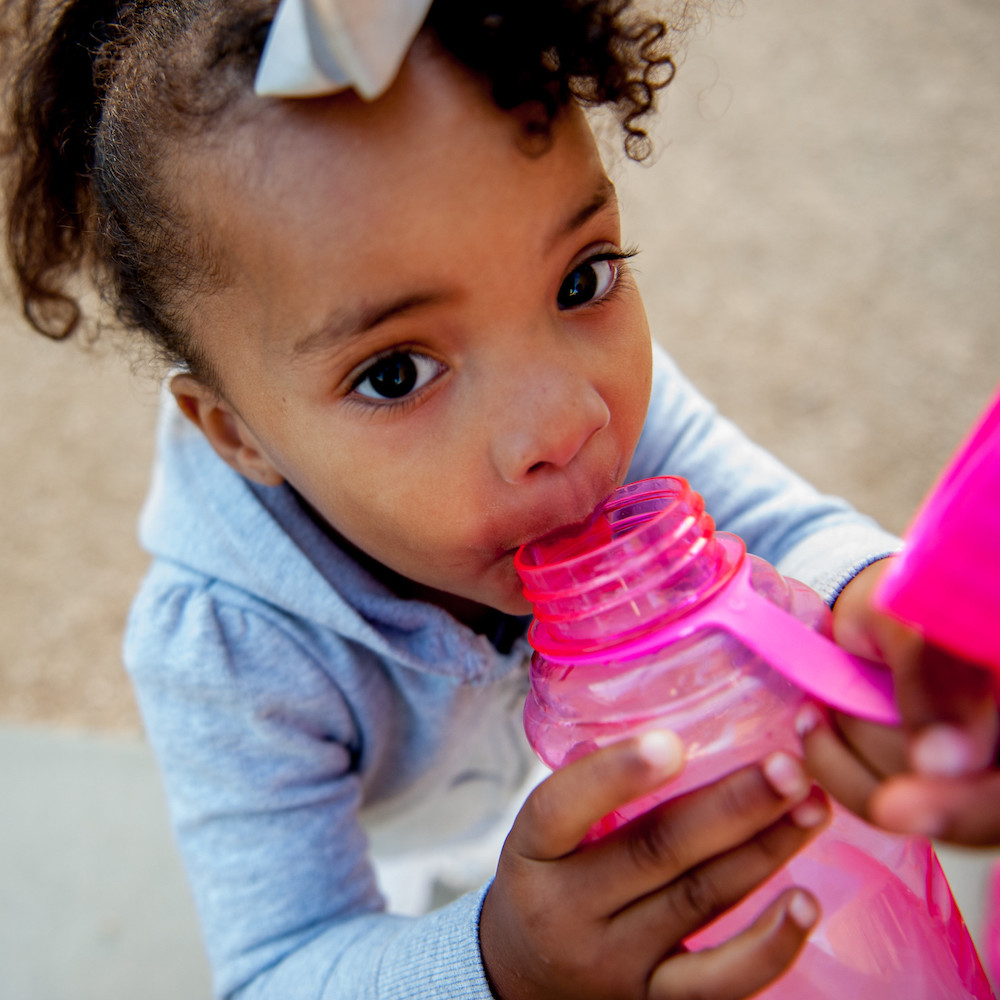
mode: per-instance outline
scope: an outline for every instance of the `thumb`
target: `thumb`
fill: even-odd
[[[615,809],[653,791],[679,773],[683,767],[684,755],[682,742],[674,733],[664,730],[652,730],[596,751],[568,765],[551,775],[534,790],[521,809],[508,838],[508,845],[520,855],[538,860],[552,860],[562,857],[577,848],[592,826]]]

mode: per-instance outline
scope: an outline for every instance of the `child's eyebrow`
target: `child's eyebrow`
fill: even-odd
[[[293,360],[303,359],[339,341],[359,337],[395,315],[438,302],[447,296],[443,293],[403,294],[397,299],[372,304],[354,309],[342,309],[320,328],[304,335],[293,344],[290,354]],[[599,180],[587,201],[558,227],[548,241],[548,249],[552,249],[587,223],[591,218],[617,201],[616,189],[610,179],[604,174]]]
[[[305,335],[294,343],[291,352],[293,360],[306,357],[335,342],[360,336],[391,317],[403,312],[439,301],[443,298],[443,294],[407,294],[396,299],[354,309],[342,309],[320,328]]]
[[[588,201],[562,224],[553,235],[549,242],[549,247],[552,248],[561,241],[586,224],[592,217],[611,205],[617,203],[617,196],[615,186],[606,175],[602,175]]]

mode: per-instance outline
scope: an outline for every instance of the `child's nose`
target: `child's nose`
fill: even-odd
[[[570,464],[591,438],[609,424],[611,415],[608,405],[596,388],[588,381],[564,374],[533,387],[531,398],[523,398],[519,404],[508,408],[492,441],[494,463],[501,477],[507,482],[515,484],[545,468],[564,468]]]

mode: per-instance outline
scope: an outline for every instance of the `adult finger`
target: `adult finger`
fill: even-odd
[[[671,955],[656,968],[650,980],[648,994],[649,1000],[740,1000],[763,988],[786,971],[800,951],[819,915],[819,908],[814,898],[802,889],[792,889],[785,892],[767,908],[750,927],[725,943],[712,949]]]
[[[568,854],[578,846],[593,825],[617,808],[653,791],[679,773],[683,766],[683,747],[677,735],[667,731],[654,730],[601,749],[564,767],[542,782],[527,799],[515,821],[507,841],[507,847],[523,857],[539,860],[555,860]]]

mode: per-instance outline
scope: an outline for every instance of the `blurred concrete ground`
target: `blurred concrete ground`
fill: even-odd
[[[842,0],[837,4],[755,0],[696,37],[663,106],[653,167],[614,167],[625,213],[625,236],[643,248],[636,264],[655,332],[721,409],[819,486],[845,495],[897,531],[902,529],[940,467],[1000,379],[1000,280],[1000,59],[1000,7],[988,0]],[[0,385],[0,751],[0,997],[18,1000],[72,1000],[207,996],[207,976],[155,779],[118,657],[119,638],[129,599],[146,563],[133,538],[150,459],[156,385],[107,345],[86,356],[72,345],[48,345],[6,314]],[[947,857],[958,898],[975,929],[986,858],[964,853]]]
[[[0,727],[0,799],[3,803],[0,839],[0,995],[7,1000],[206,1000],[211,996],[207,963],[202,954],[195,915],[167,824],[164,804],[151,755],[139,737],[8,726]]]

